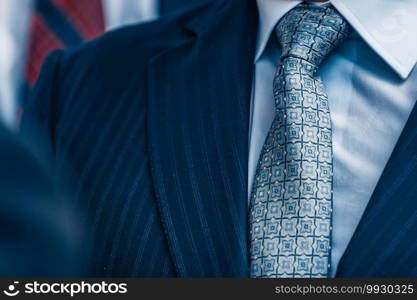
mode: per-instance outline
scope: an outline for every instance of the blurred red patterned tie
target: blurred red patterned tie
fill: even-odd
[[[36,81],[41,67],[45,59],[50,52],[56,49],[70,46],[74,46],[91,39],[103,33],[105,29],[103,18],[103,13],[101,0],[35,0],[35,8],[31,19],[30,36],[28,58],[26,72],[26,80],[29,87],[32,87]]]

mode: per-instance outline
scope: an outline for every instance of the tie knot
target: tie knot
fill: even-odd
[[[325,7],[303,3],[294,8],[285,15],[278,24],[276,28],[276,33],[280,44],[282,48],[282,60],[288,57],[298,58],[309,62],[317,68],[328,55],[349,36],[350,26],[342,16],[331,6]]]

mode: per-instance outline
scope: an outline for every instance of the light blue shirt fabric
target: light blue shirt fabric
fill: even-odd
[[[324,62],[318,71],[325,85],[329,99],[333,131],[334,172],[333,217],[331,276],[335,276],[338,264],[356,228],[415,103],[417,99],[417,72],[412,72],[417,62],[417,0],[331,0],[330,3],[344,16],[354,29],[351,37]],[[251,128],[249,144],[249,172],[248,183],[251,190],[256,167],[263,144],[274,117],[273,84],[274,73],[279,65],[280,50],[272,30],[283,15],[302,1],[286,0],[257,0],[260,18],[251,109]]]

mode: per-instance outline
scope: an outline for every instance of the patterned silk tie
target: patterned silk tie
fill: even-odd
[[[303,3],[293,9],[284,16],[277,26],[275,31],[282,49],[281,64],[274,79],[274,95],[276,114],[262,150],[258,164],[251,197],[250,219],[251,253],[251,277],[305,277],[327,277],[330,265],[330,256],[332,209],[332,134],[328,100],[322,81],[316,74],[320,63],[349,35],[350,27],[340,14],[332,6],[322,7]]]

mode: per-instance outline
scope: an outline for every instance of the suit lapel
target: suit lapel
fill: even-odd
[[[415,106],[379,181],[367,207],[355,232],[339,264],[337,276],[350,277],[378,277],[389,276],[394,277],[417,276],[417,244],[415,240],[417,233],[417,188],[416,184],[417,174],[417,106]]]
[[[155,57],[149,64],[148,91],[148,132],[149,150],[156,197],[161,218],[172,257],[179,277],[221,276],[248,277],[247,232],[247,194],[248,120],[257,19],[255,1],[232,0],[226,1],[218,0],[197,17],[186,23],[183,35],[176,45]],[[373,276],[417,274],[417,268],[410,268],[408,257],[417,257],[417,246],[412,237],[417,235],[417,208],[415,179],[417,174],[417,107],[415,107],[354,234],[339,264],[337,276]],[[413,243],[412,247],[405,245],[398,247],[402,243]],[[405,258],[401,251],[408,248]]]
[[[179,276],[196,277],[228,276],[241,277],[248,275],[247,239],[247,189],[248,123],[256,29],[257,21],[255,1],[230,0],[216,2],[186,25],[184,35],[178,45],[167,50],[154,58],[149,64],[148,93],[148,138],[154,184],[160,214],[174,263]]]

